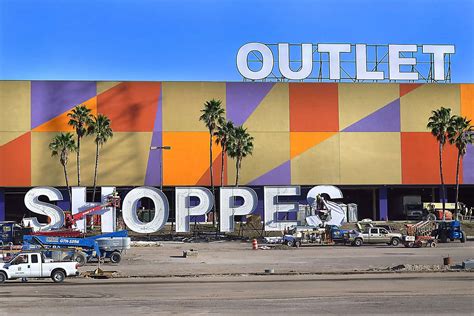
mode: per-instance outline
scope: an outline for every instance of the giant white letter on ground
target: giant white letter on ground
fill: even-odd
[[[176,232],[189,232],[190,227],[190,217],[193,216],[205,215],[212,209],[213,205],[213,196],[210,190],[206,188],[202,187],[178,187],[175,189],[176,203]],[[199,199],[199,204],[195,206],[191,206],[191,197],[195,197]]]
[[[342,192],[339,188],[335,186],[330,185],[328,186],[318,186],[314,187],[308,192],[307,196],[307,200],[310,206],[314,204],[318,195],[326,194],[332,199],[343,198]],[[344,222],[345,216],[345,212],[337,203],[330,201],[325,200],[324,204],[330,214],[330,219],[324,223],[327,225],[331,225],[340,226]],[[312,215],[309,220],[316,226],[322,223],[322,221],[318,215]]]
[[[253,213],[257,207],[258,199],[256,192],[253,189],[244,187],[224,187],[220,189],[220,232],[234,232],[234,216],[241,215],[247,215]],[[242,197],[244,201],[241,206],[235,206],[235,197]]]
[[[87,202],[86,197],[86,187],[72,187],[71,199],[72,205],[72,214],[75,214],[84,211],[93,207],[98,206],[104,204],[107,200],[107,196],[113,194],[115,190],[115,187],[101,187],[101,202]],[[101,210],[93,213],[101,215],[101,231],[104,233],[111,232],[115,231],[116,227],[116,215],[115,208],[111,207],[108,207]],[[76,221],[76,228],[82,232],[86,232],[86,218]]]
[[[161,229],[167,223],[169,215],[169,206],[167,198],[163,192],[153,187],[138,187],[129,192],[124,199],[122,207],[122,211],[123,219],[128,228],[138,233],[152,233]],[[146,197],[153,201],[155,210],[153,219],[147,223],[140,221],[137,215],[137,208],[139,200]]]
[[[26,218],[23,219],[23,223],[27,226],[31,227],[35,231],[41,230],[42,231],[61,228],[64,224],[64,212],[60,207],[46,202],[39,201],[39,196],[47,196],[50,201],[59,201],[63,199],[61,192],[57,189],[52,187],[37,187],[29,190],[26,194],[24,200],[25,205],[31,212],[47,216],[51,219],[48,224],[43,224],[39,223],[36,217]]]
[[[278,199],[279,196],[296,196],[300,195],[300,186],[279,186],[277,187],[264,187],[264,197],[265,231],[281,231],[291,226],[297,225],[297,221],[278,221],[278,212],[297,212],[299,207],[299,202],[279,202]]]

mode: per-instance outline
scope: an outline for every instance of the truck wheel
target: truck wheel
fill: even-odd
[[[56,283],[62,283],[64,281],[65,277],[65,273],[61,270],[54,270],[51,275],[51,279]]]
[[[465,243],[467,238],[466,239],[466,235],[464,231],[461,232],[462,234],[461,240],[460,238],[461,243]]]
[[[83,252],[79,252],[74,255],[74,261],[75,261],[79,264],[79,268],[80,267],[84,266],[87,261],[87,256]]]
[[[300,242],[299,240],[295,242],[295,247],[298,248],[301,246],[301,240]]]
[[[437,243],[435,241],[431,241],[433,242],[430,242],[429,246],[433,248],[437,246]]]
[[[390,244],[395,247],[399,245],[400,241],[398,238],[394,238],[392,239]]]
[[[6,276],[5,272],[1,271],[3,272],[0,272],[0,283],[4,283],[7,279],[7,274]]]
[[[406,242],[405,245],[405,247],[409,248],[413,248],[414,246],[414,242]]]
[[[289,247],[292,247],[293,245],[293,241],[291,240],[287,240],[286,242],[285,240],[285,245]]]
[[[362,246],[363,242],[362,239],[358,238],[354,240],[354,246],[358,247]]]
[[[110,262],[112,263],[116,263],[116,264],[120,263],[121,259],[121,254],[118,252],[113,252],[110,256]]]

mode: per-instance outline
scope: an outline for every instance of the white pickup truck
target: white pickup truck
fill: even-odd
[[[45,258],[44,254],[40,252],[20,252],[10,261],[0,266],[0,283],[3,283],[7,280],[12,280],[20,278],[51,278],[56,283],[62,283],[66,277],[79,275],[78,267],[78,263],[73,261],[69,262],[54,262],[53,260]]]

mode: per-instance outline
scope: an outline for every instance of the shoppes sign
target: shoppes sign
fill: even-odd
[[[365,80],[402,80],[415,81],[419,80],[444,81],[449,79],[450,59],[447,63],[445,58],[455,53],[455,45],[421,45],[411,44],[398,45],[391,44],[385,45],[349,44],[313,44],[309,43],[299,44],[280,43],[276,44],[265,44],[253,42],[242,45],[237,54],[237,69],[245,79],[254,80],[263,80],[269,78],[294,80],[317,79],[341,80],[341,73],[345,76],[342,79]],[[249,64],[249,56],[259,65],[252,68]],[[294,47],[297,52],[290,57],[290,47]],[[295,63],[299,66],[299,70],[293,70],[290,65]],[[318,75],[313,75],[313,68],[317,68]],[[349,60],[347,66],[343,66],[344,59]],[[327,74],[323,74],[324,69],[327,64]],[[427,61],[419,61],[420,57]],[[429,67],[423,67],[423,63]]]
[[[169,213],[169,205],[166,195],[160,190],[153,187],[137,187],[128,192],[122,203],[122,214],[124,222],[130,230],[140,233],[147,234],[161,230],[168,221]],[[214,201],[213,194],[209,189],[202,187],[175,187],[176,232],[190,232],[191,216],[200,216],[205,215],[213,209]],[[48,224],[39,223],[36,217],[23,219],[25,223],[36,230],[49,230],[63,227],[65,219],[64,211],[57,205],[41,201],[39,197],[47,197],[51,202],[63,200],[63,196],[58,189],[51,187],[36,187],[27,192],[24,199],[25,205],[31,212],[49,217]],[[252,188],[244,187],[223,187],[219,189],[220,199],[220,232],[234,232],[234,216],[250,215],[256,210],[258,201],[257,194]],[[280,231],[290,226],[297,225],[296,221],[284,221],[278,220],[278,213],[298,212],[299,208],[299,202],[280,201],[280,197],[299,197],[301,193],[300,186],[273,186],[264,188],[264,226],[266,231]],[[101,204],[86,201],[86,187],[73,187],[71,196],[72,208],[72,213],[77,213]],[[341,190],[334,186],[314,186],[306,196],[308,204],[312,205],[319,194],[326,194],[332,199],[338,199],[343,198]],[[116,209],[108,206],[101,214],[101,226],[103,232],[116,231]],[[147,198],[153,201],[155,211],[154,216],[149,222],[142,222],[139,218],[137,212],[141,198]],[[101,187],[102,202],[107,201],[107,197],[115,192],[115,187]],[[85,231],[85,223],[83,219],[77,222],[78,229]],[[191,199],[197,200],[196,205],[191,206]]]

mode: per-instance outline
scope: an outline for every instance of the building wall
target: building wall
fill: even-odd
[[[149,151],[150,146],[167,145],[173,148],[163,153],[164,186],[209,185],[209,134],[199,118],[204,102],[213,98],[221,100],[228,120],[232,120],[236,125],[244,124],[254,138],[254,154],[243,161],[240,181],[242,185],[387,184],[439,184],[437,142],[425,127],[431,111],[441,106],[450,107],[454,113],[474,118],[474,84],[376,84],[326,83],[160,82],[2,81],[0,87],[0,187],[63,186],[64,178],[58,159],[50,156],[48,145],[54,135],[61,131],[73,131],[67,124],[67,113],[77,104],[86,104],[94,114],[103,113],[110,117],[115,136],[102,148],[98,181],[100,185],[132,186],[143,185],[160,185],[159,164],[162,155],[157,151]],[[85,137],[81,153],[81,183],[88,186],[92,183],[95,149],[92,137]],[[454,183],[456,152],[454,146],[447,146],[444,155],[445,178],[447,183]],[[474,184],[474,150],[470,147],[461,169],[461,183]],[[214,146],[213,158],[215,183],[220,184],[220,147]],[[234,161],[225,159],[225,184],[233,184],[235,177]],[[68,168],[72,184],[76,182],[75,157],[71,155]]]

